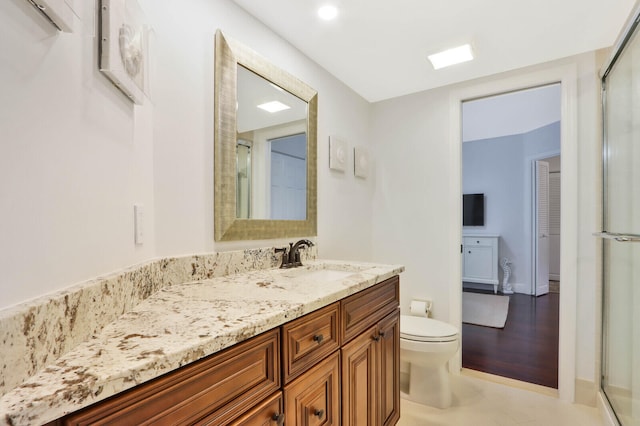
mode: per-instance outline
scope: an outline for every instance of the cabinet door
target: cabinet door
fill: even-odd
[[[376,376],[377,372],[377,343],[379,339],[377,326],[372,326],[342,348],[342,408],[343,412],[342,419],[342,426],[358,426],[362,425],[373,426],[378,425],[378,411],[379,407],[377,403],[378,393]]]
[[[346,298],[341,301],[342,321],[341,329],[342,331],[342,344],[345,344],[355,337],[374,325],[389,313],[395,311],[399,304],[399,276],[394,276],[374,286],[364,290]]]
[[[400,345],[399,341],[400,331],[400,311],[398,309],[380,322],[379,327],[379,333],[380,339],[379,343],[380,353],[379,359],[380,363],[379,373],[380,391],[379,401],[380,411],[380,424],[385,426],[390,425],[395,425],[400,416]]]
[[[132,425],[191,425],[198,421],[204,424],[227,425],[250,407],[272,394],[280,388],[280,335],[278,328],[255,337],[154,380],[141,385],[107,400],[98,403],[64,418],[62,425],[111,425],[115,424]]]
[[[284,422],[283,403],[282,392],[278,391],[253,409],[241,417],[231,423],[232,426],[281,426]]]
[[[320,425],[327,426],[340,424],[340,352],[337,351],[286,386],[284,391],[285,403],[285,424],[290,425],[302,425],[309,426]]]
[[[488,280],[493,279],[493,265],[494,261],[493,256],[493,250],[491,246],[480,246],[470,247],[465,247],[464,260],[464,277]]]
[[[283,343],[282,350],[284,384],[288,383],[334,351],[339,348],[339,303],[335,303],[285,324],[282,328]]]

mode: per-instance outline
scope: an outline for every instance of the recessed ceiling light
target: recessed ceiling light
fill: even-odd
[[[474,59],[473,53],[470,44],[466,44],[464,45],[433,54],[428,56],[428,58],[436,70],[442,68],[453,65],[469,61]]]
[[[338,9],[335,6],[331,5],[324,5],[318,9],[318,15],[321,19],[326,20],[330,20],[335,19],[338,13]]]
[[[273,113],[288,109],[290,109],[290,107],[278,101],[272,101],[256,106],[268,112]]]

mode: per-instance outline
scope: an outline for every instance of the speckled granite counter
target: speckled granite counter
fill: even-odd
[[[123,391],[308,313],[378,283],[403,271],[403,266],[315,260],[297,269],[266,269],[173,285],[160,290],[108,325],[99,333],[58,359],[0,398],[1,423],[17,425],[45,423]]]

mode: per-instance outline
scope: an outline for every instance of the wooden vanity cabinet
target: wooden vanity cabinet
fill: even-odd
[[[274,426],[312,425],[377,426],[395,425],[399,418],[399,280],[397,276],[227,349],[60,419],[50,424],[59,425],[120,424]]]
[[[335,351],[332,355],[320,362],[296,380],[285,386],[284,390],[285,408],[285,425],[340,425],[340,374],[339,351]]]
[[[279,391],[246,413],[242,415],[231,423],[234,426],[278,426],[283,425],[285,416],[284,411],[284,403],[282,393],[283,392]],[[206,418],[204,421],[196,424],[207,424],[216,425],[215,421],[208,424]]]
[[[340,347],[339,322],[340,303],[337,302],[282,325],[282,340],[283,380],[285,385],[309,369],[318,362],[329,355]]]
[[[346,339],[350,339],[342,348],[342,426],[355,426],[359,425],[378,426],[395,425],[400,416],[400,382],[399,307],[399,279],[394,277],[377,286],[356,294],[342,301],[343,333]],[[358,334],[352,331],[357,330]]]
[[[241,415],[267,397],[280,389],[280,334],[278,328],[243,342],[146,383],[60,419],[57,424],[62,425],[106,425],[119,424],[142,425],[176,425],[203,424],[228,425]]]

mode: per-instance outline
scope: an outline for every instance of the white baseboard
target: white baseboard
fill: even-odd
[[[595,382],[579,379],[575,379],[575,394],[574,401],[579,404],[595,407],[597,404],[598,386]]]
[[[524,283],[513,283],[512,286],[515,293],[518,293],[530,295],[531,294],[531,290],[529,285]]]
[[[487,284],[468,282],[463,282],[463,289],[466,288],[472,289],[487,290],[492,290],[493,292],[493,285],[491,284]],[[500,286],[498,286],[498,289],[500,289]]]
[[[605,397],[600,390],[597,395],[597,406],[600,413],[603,421],[603,425],[608,426],[620,426],[620,425],[615,416],[611,410],[611,408],[605,398]]]
[[[549,276],[549,280],[558,281],[560,281],[560,275],[558,274],[551,274],[550,272]]]
[[[476,283],[468,282],[463,282],[463,288],[472,289],[489,290],[493,290],[493,285],[487,284]],[[530,289],[528,284],[518,283],[513,283],[512,286],[514,292],[524,294],[530,295]],[[498,291],[502,291],[502,284],[498,284]]]

